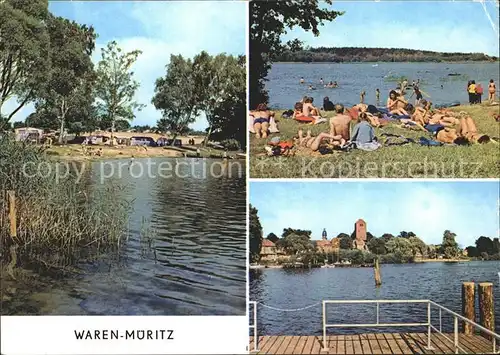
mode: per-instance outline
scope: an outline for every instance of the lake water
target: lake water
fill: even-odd
[[[322,335],[322,300],[351,300],[396,299],[404,300],[429,299],[460,314],[461,310],[461,283],[467,281],[494,283],[496,323],[496,331],[500,332],[500,293],[499,280],[500,262],[493,262],[431,263],[380,266],[383,285],[379,288],[375,287],[372,268],[341,268],[299,269],[290,270],[274,269],[252,270],[250,274],[250,300],[257,301],[264,305],[258,305],[258,329],[260,335]],[[327,309],[328,323],[376,323],[376,305],[338,305],[330,304]],[[380,305],[380,322],[398,323],[409,322],[427,322],[427,304],[405,305]],[[355,329],[349,328],[334,329],[330,328],[327,332],[342,334],[361,332],[395,332],[396,328]],[[443,314],[443,328],[450,331],[453,329],[453,318]],[[318,303],[321,303],[309,309],[295,312],[274,310],[265,306],[289,310],[301,308]],[[439,326],[438,309],[432,308],[432,325]],[[424,331],[424,328],[404,328],[399,331]]]
[[[430,96],[430,100],[435,104],[445,104],[457,101],[462,102],[468,102],[466,87],[468,80],[474,80],[482,85],[484,89],[483,100],[487,98],[487,87],[490,79],[494,79],[497,86],[497,95],[499,84],[499,63],[358,63],[354,64],[332,63],[275,63],[268,74],[266,86],[270,96],[270,106],[274,108],[287,109],[292,109],[295,103],[301,100],[304,95],[312,96],[316,105],[321,106],[325,96],[329,97],[332,102],[346,105],[353,105],[359,102],[359,95],[362,90],[366,91],[365,103],[376,104],[375,89],[379,88],[381,92],[381,103],[385,106],[389,91],[396,88],[396,78],[404,77],[408,78],[410,83],[414,80],[420,79],[420,88]],[[325,83],[332,81],[337,81],[340,87],[332,89],[323,88],[319,82],[322,77]],[[299,84],[300,77],[304,77],[305,84]],[[310,84],[318,90],[307,90]],[[461,76],[449,76],[450,73],[457,73]],[[413,95],[411,102],[415,99]]]
[[[246,307],[246,220],[245,165],[244,161],[231,162],[231,173],[219,178],[221,161],[182,159],[178,161],[194,165],[177,165],[174,159],[152,159],[150,166],[163,162],[179,167],[178,172],[170,177],[165,171],[161,178],[153,166],[151,174],[140,177],[140,169],[147,171],[147,160],[138,160],[133,163],[134,168],[118,170],[118,164],[123,164],[124,160],[107,162],[103,171],[108,172],[115,168],[115,178],[125,185],[123,193],[132,203],[133,211],[130,216],[129,236],[119,259],[108,262],[82,266],[85,272],[80,278],[62,282],[54,281],[52,291],[35,297],[43,307],[38,312],[44,314],[155,315],[244,315]],[[101,165],[95,162],[92,166],[93,184],[98,184],[101,176]],[[151,237],[152,243],[145,242],[141,235]],[[210,176],[211,167],[215,176]],[[202,176],[205,169],[208,173]]]

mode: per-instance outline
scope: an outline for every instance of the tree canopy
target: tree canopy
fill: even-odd
[[[251,205],[250,204],[249,211],[249,253],[250,253],[249,257],[252,262],[257,262],[260,258],[260,253],[263,237],[262,239],[263,234],[262,227],[258,215],[258,210]]]
[[[35,99],[35,95],[48,80],[51,60],[50,53],[50,40],[47,27],[48,11],[48,0],[5,0],[0,2],[0,110],[9,99],[16,98],[17,106],[13,111],[5,114],[0,121],[0,125],[5,125],[26,104]]]
[[[134,81],[132,67],[138,56],[143,52],[136,50],[127,53],[123,53],[116,41],[110,41],[105,48],[102,48],[101,57],[96,70],[97,77],[95,86],[97,99],[97,106],[99,115],[104,117],[111,122],[111,128],[112,136],[115,131],[115,124],[117,120],[132,120],[135,115],[134,111],[139,111],[145,106],[135,101],[135,94],[139,86],[139,82],[135,80]]]
[[[319,36],[319,27],[326,21],[331,21],[344,13],[328,9],[332,4],[332,0],[324,0],[325,7],[321,7],[319,0],[284,0],[280,1],[250,1],[250,51],[249,56],[250,76],[249,81],[250,107],[254,108],[257,104],[268,101],[268,96],[264,89],[264,82],[271,64],[285,48],[292,49],[302,48],[299,40],[291,41],[288,46],[282,44],[281,36],[294,27],[300,27],[306,31],[311,31],[315,36]]]

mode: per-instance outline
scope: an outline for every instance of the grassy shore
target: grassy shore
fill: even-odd
[[[305,130],[310,129],[314,135],[329,130],[328,123],[316,125],[304,125],[290,119],[279,119],[280,133],[274,134],[267,139],[257,139],[252,134],[250,140],[250,177],[259,178],[448,178],[492,178],[500,176],[499,145],[492,142],[467,146],[448,146],[428,147],[415,144],[409,144],[398,146],[385,146],[374,152],[355,150],[348,152],[336,151],[332,154],[322,155],[318,152],[313,153],[306,149],[297,151],[294,157],[268,157],[264,155],[264,148],[271,137],[278,136],[282,140],[290,140],[296,135],[299,128]],[[466,111],[476,122],[479,132],[494,137],[500,137],[500,125],[491,115],[499,113],[499,106],[491,106],[485,104],[472,106],[466,105],[450,108],[454,111]],[[383,133],[394,134],[417,140],[423,136],[431,139],[430,133],[403,128],[396,122],[375,130],[378,137]],[[276,111],[276,117],[280,118],[283,111]],[[332,112],[328,112],[326,117],[334,116]]]

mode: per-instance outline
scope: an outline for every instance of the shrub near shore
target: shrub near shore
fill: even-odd
[[[250,141],[250,171],[252,177],[261,178],[376,178],[487,178],[498,177],[500,173],[500,164],[498,158],[499,147],[496,143],[479,144],[468,146],[451,146],[429,147],[413,144],[385,147],[373,152],[355,150],[348,153],[338,152],[322,156],[321,154],[308,152],[293,157],[281,158],[262,156],[268,140],[257,139],[251,134]],[[475,121],[479,132],[494,137],[500,137],[499,124],[492,116],[499,113],[499,106],[479,105],[453,107],[452,111],[466,111]],[[276,110],[276,116],[279,120],[280,132],[271,136],[279,136],[281,140],[290,140],[296,135],[299,128],[306,130],[310,129],[313,135],[330,130],[328,124],[310,125],[300,124],[293,120],[280,118],[283,110]],[[431,138],[429,133],[401,128],[397,123],[391,123],[384,127],[376,129],[376,135],[380,138],[383,132],[417,140],[422,136]],[[326,112],[326,117],[334,116],[333,112]]]
[[[2,264],[7,265],[11,275],[15,268],[58,269],[73,265],[84,259],[93,258],[110,249],[117,249],[121,244],[127,222],[129,203],[120,197],[119,190],[123,188],[115,182],[89,186],[90,169],[85,169],[85,175],[79,182],[74,172],[64,176],[57,176],[54,168],[57,163],[47,158],[42,147],[15,142],[6,136],[0,139],[0,190],[2,194],[0,201],[0,229]],[[10,234],[10,224],[8,216],[8,203],[5,195],[8,190],[15,192],[17,213],[17,236],[13,239]],[[47,173],[30,177],[30,170],[43,167]]]

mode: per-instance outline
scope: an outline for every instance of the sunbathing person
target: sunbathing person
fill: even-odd
[[[404,108],[407,104],[403,97],[394,90],[392,90],[389,95],[389,97],[387,100],[387,104],[386,106],[389,111],[391,114],[400,115],[408,115],[408,113]]]
[[[319,134],[319,135],[315,137],[311,135],[311,131],[309,129],[305,137],[303,136],[303,132],[300,128],[298,132],[298,137],[295,137],[294,140],[296,145],[309,148],[313,151],[317,151],[323,141],[329,140],[330,144],[337,146],[343,146],[347,141],[339,135],[334,135],[327,133],[323,132]]]
[[[358,149],[367,150],[374,150],[380,147],[380,145],[377,141],[375,135],[375,130],[369,122],[369,118],[366,112],[362,112],[359,116],[359,123],[355,125],[352,133],[352,137],[351,141],[355,143]]]
[[[352,117],[344,113],[344,106],[340,104],[336,104],[335,107],[336,115],[330,118],[330,135],[336,136],[340,135],[344,140],[348,141],[350,137],[350,124]]]
[[[250,116],[252,116],[254,120],[253,121],[253,126],[255,134],[257,138],[266,138],[268,133],[270,121],[274,117],[275,113],[268,109],[266,104],[259,104],[255,111],[250,112]]]
[[[437,140],[443,143],[486,143],[490,141],[490,137],[486,135],[478,133],[475,123],[472,118],[463,111],[459,113],[459,125],[458,129],[447,127],[442,126],[442,128],[436,132],[435,136]]]
[[[359,114],[362,113],[366,113],[368,120],[369,123],[374,127],[378,127],[380,126],[380,122],[378,112],[374,114],[370,112],[369,113],[369,108],[375,108],[376,111],[376,107],[362,103],[361,103],[352,107],[350,111],[351,115],[352,118],[358,120],[359,118]],[[354,117],[354,113],[356,113],[357,111],[356,117]]]
[[[312,105],[312,98],[306,97],[304,99],[305,103],[299,103],[301,102],[296,103],[294,113],[292,117],[297,121],[303,123],[307,123],[316,124],[324,122],[325,120],[315,113],[320,111]]]

